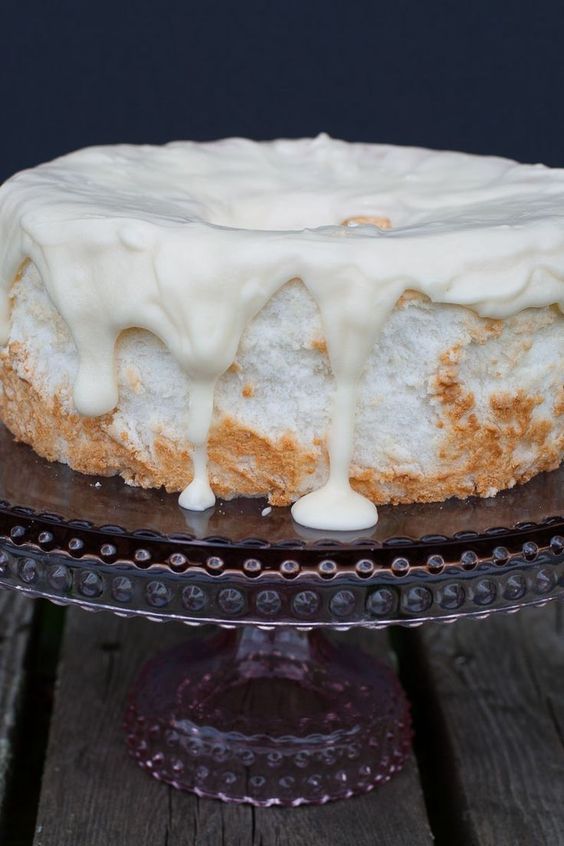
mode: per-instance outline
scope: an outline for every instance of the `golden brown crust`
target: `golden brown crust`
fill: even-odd
[[[540,472],[558,467],[564,447],[564,438],[552,439],[553,422],[548,418],[533,419],[534,408],[543,402],[543,396],[529,396],[520,390],[515,393],[504,392],[492,395],[489,400],[491,414],[488,420],[479,419],[475,410],[475,399],[472,393],[465,389],[458,375],[458,368],[462,355],[462,345],[457,344],[440,356],[440,366],[431,386],[442,407],[441,426],[445,432],[438,456],[449,469],[448,484],[455,483],[458,497],[465,488],[468,495],[475,493],[483,495],[524,482]],[[517,448],[534,448],[538,459],[532,464],[522,468],[515,456]],[[491,321],[492,330],[497,332],[497,321]],[[555,403],[553,415],[558,416],[559,412]]]
[[[526,481],[539,472],[558,467],[564,447],[563,438],[552,438],[553,420],[534,417],[533,412],[543,397],[499,393],[490,398],[491,417],[486,421],[478,419],[473,395],[466,390],[457,376],[462,349],[458,344],[443,354],[431,386],[439,409],[437,424],[441,432],[439,456],[443,470],[431,476],[405,472],[393,467],[383,470],[352,467],[351,485],[378,504],[440,501],[452,496],[485,495]],[[25,350],[15,342],[0,357],[0,417],[17,438],[31,445],[37,453],[51,460],[63,460],[80,472],[102,475],[121,474],[127,482],[144,487],[164,487],[170,491],[179,491],[191,480],[191,463],[189,446],[174,443],[162,433],[155,437],[152,460],[140,455],[124,432],[116,432],[112,413],[92,420],[68,411],[60,398],[44,399],[26,378],[20,377],[14,367],[19,358],[19,372],[25,373]],[[317,440],[308,451],[290,435],[270,439],[226,416],[213,427],[209,440],[210,480],[218,496],[269,494],[272,505],[287,505],[310,487],[308,480],[316,471],[320,455],[327,453],[323,440]],[[534,447],[535,459],[522,467],[514,456],[517,447]],[[555,398],[554,415],[564,412],[562,397]]]

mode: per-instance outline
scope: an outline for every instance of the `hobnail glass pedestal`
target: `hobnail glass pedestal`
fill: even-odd
[[[509,613],[564,597],[564,469],[556,470],[488,500],[473,499],[426,505],[382,507],[376,528],[356,534],[317,532],[295,525],[287,508],[268,509],[262,500],[235,500],[199,515],[181,511],[174,495],[126,487],[118,478],[92,478],[39,458],[0,427],[0,587],[93,611],[108,610],[125,617],[142,616],[155,621],[179,621],[190,625],[217,624],[215,635],[204,629],[171,652],[158,655],[145,666],[130,695],[125,719],[128,747],[140,765],[157,778],[203,796],[259,805],[319,803],[368,791],[400,769],[410,749],[409,705],[393,672],[342,635],[336,641],[331,633],[356,627],[417,626],[430,621],[451,622],[464,617],[480,620],[495,612]]]
[[[322,803],[364,792],[389,779],[402,765],[410,749],[411,735],[408,704],[394,673],[386,666],[345,645],[335,645],[320,629],[309,633],[286,628],[265,631],[253,626],[190,640],[146,664],[130,696],[125,722],[129,749],[138,763],[155,777],[175,787],[232,802],[249,802],[256,805]]]

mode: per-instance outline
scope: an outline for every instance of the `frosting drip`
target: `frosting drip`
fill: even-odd
[[[79,367],[73,394],[78,412],[89,417],[111,412],[118,402],[115,360],[115,341],[122,330],[137,326],[160,337],[191,380],[187,436],[193,448],[193,480],[179,498],[183,507],[202,511],[215,503],[207,472],[207,447],[216,380],[233,363],[244,329],[280,287],[293,278],[301,279],[319,306],[336,385],[329,443],[330,471],[326,484],[293,505],[295,520],[313,528],[353,530],[370,527],[378,518],[373,504],[352,490],[349,483],[357,388],[366,360],[399,296],[407,289],[418,290],[436,302],[467,306],[484,317],[503,318],[526,308],[564,303],[564,171],[463,154],[340,142],[321,136],[312,140],[261,142],[231,139],[203,144],[180,142],[160,147],[117,146],[85,149],[12,177],[0,189],[0,345],[9,340],[9,290],[21,262],[29,258],[37,266],[52,301],[68,325],[79,353]]]

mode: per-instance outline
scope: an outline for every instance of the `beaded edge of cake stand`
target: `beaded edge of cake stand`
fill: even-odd
[[[254,539],[232,546],[222,538],[208,538],[205,542],[168,538],[153,532],[126,533],[115,525],[96,529],[86,521],[70,521],[2,503],[0,513],[0,586],[65,604],[75,604],[89,610],[109,610],[124,616],[144,616],[154,621],[176,620],[195,625],[212,622],[226,626],[249,624],[265,627],[291,625],[306,629],[321,626],[343,629],[361,625],[378,628],[392,624],[411,626],[434,620],[450,622],[461,617],[482,618],[494,612],[510,612],[529,605],[540,605],[564,595],[564,519],[556,516],[539,524],[524,523],[513,529],[495,528],[485,533],[465,532],[454,538],[429,535],[417,542],[393,537],[379,548],[361,543],[334,547],[332,556],[324,546],[303,548],[297,543],[270,545]],[[237,570],[229,566],[233,555],[241,562]]]

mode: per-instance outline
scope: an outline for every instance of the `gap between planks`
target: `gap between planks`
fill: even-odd
[[[43,601],[35,601],[14,592],[6,592],[5,596],[0,598],[0,629],[5,637],[0,642],[0,712],[2,724],[3,747],[10,759],[3,795],[3,827],[0,837],[1,846],[28,846],[32,843],[52,707],[54,681],[64,617],[62,609]],[[5,731],[8,721],[12,730]]]
[[[18,717],[21,711],[22,697],[26,679],[26,660],[31,634],[31,626],[34,608],[31,602],[25,598],[7,591],[0,591],[0,833],[2,833],[2,843],[6,840],[7,807],[10,800],[9,784],[13,768],[14,747]]]

